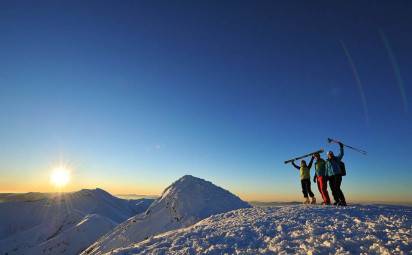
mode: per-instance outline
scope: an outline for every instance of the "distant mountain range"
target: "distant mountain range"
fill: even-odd
[[[144,212],[154,200],[152,199],[124,200],[113,196],[101,189],[89,190],[85,189],[77,192],[67,193],[36,193],[14,194],[1,194],[0,199],[4,202],[0,203],[0,254],[77,254],[86,248],[98,238],[112,229],[120,223],[137,214]]]
[[[131,194],[117,194],[114,196],[124,199],[140,199],[142,198],[155,199],[159,198],[159,195],[147,195]]]

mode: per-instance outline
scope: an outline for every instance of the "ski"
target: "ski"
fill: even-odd
[[[293,161],[305,158],[309,156],[311,156],[317,153],[319,153],[319,154],[324,152],[324,150],[322,149],[319,150],[311,153],[306,154],[302,156],[298,157],[288,160],[284,161],[285,164],[289,163]]]
[[[342,143],[342,145],[346,147],[356,151],[365,155],[367,155],[367,152],[363,150],[347,145]],[[334,139],[328,138],[327,139],[328,143],[333,143],[331,142],[338,143],[340,142]]]

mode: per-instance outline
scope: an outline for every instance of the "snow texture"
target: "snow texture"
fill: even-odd
[[[8,202],[0,203],[0,254],[77,254],[86,248],[104,234],[108,232],[121,222],[137,214],[145,211],[153,200],[138,200],[134,201],[119,199],[100,189],[90,190],[85,189],[77,192],[58,194],[48,194],[42,195],[38,193],[18,194],[9,197]]]
[[[345,207],[293,205],[288,206],[242,209],[212,216],[189,227],[164,233],[124,248],[117,249],[109,254],[412,254],[412,208],[396,206],[377,206],[373,205],[363,206],[358,205]]]
[[[215,214],[226,212],[241,208],[247,208],[251,207],[250,205],[228,191],[221,188],[205,180],[188,175],[181,178],[165,189],[161,197],[156,200],[143,215],[138,215],[117,226],[114,230],[100,239],[89,248],[85,250],[83,254],[101,254],[122,247],[128,246],[134,243],[139,242],[159,233],[192,225],[200,220]]]

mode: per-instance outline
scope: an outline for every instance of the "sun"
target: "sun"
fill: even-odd
[[[50,181],[54,186],[58,188],[62,188],[68,184],[70,180],[70,171],[66,168],[62,166],[59,166],[53,170],[50,176]]]

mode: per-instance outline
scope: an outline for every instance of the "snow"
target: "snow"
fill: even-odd
[[[209,217],[189,227],[163,233],[125,247],[116,249],[111,254],[253,254],[412,254],[412,207],[390,206],[360,205],[344,207],[295,205],[284,206],[261,208],[257,207],[237,210]]]
[[[119,199],[100,189],[94,190],[83,190],[71,193],[55,194],[47,194],[33,193],[9,195],[6,202],[0,204],[0,254],[56,254],[57,250],[60,254],[78,254],[82,249],[86,248],[102,235],[108,232],[121,222],[138,213],[144,212],[153,200],[142,200],[134,201]]]
[[[144,240],[154,235],[171,230],[189,226],[211,215],[230,211],[241,208],[249,208],[250,205],[228,191],[202,179],[187,175],[181,178],[164,190],[161,197],[156,200],[148,209],[145,214],[138,215],[117,226],[114,230],[103,237],[90,247],[85,250],[84,254],[100,254]]]
[[[117,224],[106,217],[95,214],[90,214],[85,217],[78,223],[55,237],[47,241],[42,243],[38,246],[30,251],[32,255],[34,253],[41,254],[78,254],[86,247],[92,243],[97,239],[103,234],[106,233],[115,227]]]
[[[80,191],[61,195],[36,193],[20,195],[7,194],[2,197],[8,202],[0,203],[0,254],[108,254],[353,254],[412,254],[412,207],[387,205],[353,205],[344,207],[292,204],[276,204],[253,207],[228,191],[202,179],[186,175],[167,187],[161,196],[152,203],[152,200],[125,200],[117,198],[100,189]]]

